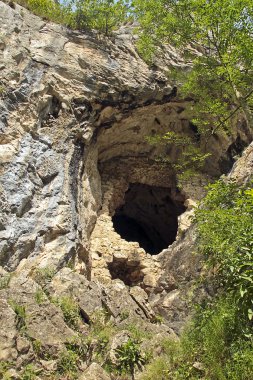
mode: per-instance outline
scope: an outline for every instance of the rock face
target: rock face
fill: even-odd
[[[251,140],[251,134],[242,120],[234,125],[231,136],[213,134],[208,142],[201,139],[198,144],[212,153],[198,182],[186,183],[179,190],[176,173],[170,163],[159,163],[156,158],[162,155],[174,162],[180,153],[175,146],[151,145],[146,137],[172,131],[196,138],[196,127],[191,124],[186,106],[191,102],[180,98],[175,83],[169,79],[170,69],[179,66],[187,71],[192,64],[185,61],[175,49],[167,47],[151,68],[138,56],[130,27],[123,27],[109,39],[92,33],[85,35],[42,20],[17,4],[0,2],[0,195],[0,264],[3,268],[0,295],[0,319],[5,321],[5,332],[0,341],[0,360],[17,360],[20,368],[38,357],[38,344],[49,351],[51,358],[40,356],[40,365],[52,368],[56,366],[55,357],[77,335],[73,326],[69,327],[58,303],[52,300],[69,297],[76,302],[83,322],[82,334],[87,334],[95,314],[106,311],[114,322],[123,328],[131,322],[157,335],[175,337],[189,316],[189,306],[193,299],[194,282],[201,271],[200,259],[194,254],[194,231],[188,228],[193,205],[203,194],[203,185],[207,180],[229,172],[236,157]],[[249,148],[233,170],[234,177],[244,180],[252,174],[252,147]],[[82,378],[109,378],[91,357]],[[25,325],[28,338],[19,329],[21,307],[26,307],[27,319]],[[158,315],[164,317],[165,325],[155,324]],[[43,282],[38,279],[38,273],[44,273]],[[8,272],[15,272],[10,279]]]
[[[188,186],[179,193],[175,174],[170,165],[161,165],[154,160],[160,154],[164,154],[167,148],[163,146],[155,147],[147,142],[145,137],[170,130],[194,135],[194,129],[189,122],[185,108],[186,102],[177,98],[175,85],[167,79],[168,68],[178,66],[188,68],[191,64],[184,61],[171,47],[151,70],[141,59],[134,48],[132,35],[125,26],[113,38],[107,39],[94,35],[82,35],[36,17],[18,5],[11,5],[1,2],[1,103],[0,145],[1,163],[1,263],[8,270],[16,269],[21,260],[29,258],[43,266],[50,265],[59,268],[74,257],[88,276],[106,272],[107,264],[113,261],[112,245],[121,247],[125,245],[113,231],[112,216],[120,214],[120,208],[124,202],[125,193],[131,186],[142,187],[149,193],[158,186],[164,194],[153,195],[153,204],[159,196],[162,208],[162,198],[168,197],[166,202],[179,203],[172,225],[172,237],[163,238],[166,247],[174,239],[177,215],[184,211],[184,202],[190,198],[197,198],[201,192],[199,187]],[[237,141],[245,145],[249,137],[242,125],[233,137],[211,138],[210,145],[216,156],[209,161],[208,176],[219,175],[221,171],[220,166],[229,160]],[[138,244],[129,245],[122,250],[140,257],[143,253]],[[128,213],[123,210],[124,215],[134,218],[138,204],[138,199]],[[177,157],[177,151],[174,147],[168,154],[171,159]],[[157,233],[146,228],[146,234]],[[156,252],[164,247],[158,246]]]

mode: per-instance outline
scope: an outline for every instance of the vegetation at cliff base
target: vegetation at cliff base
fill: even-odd
[[[184,332],[179,342],[165,341],[162,348],[162,354],[148,365],[141,380],[161,379],[166,380],[194,380],[198,379],[213,380],[251,380],[253,371],[253,330],[252,326],[253,314],[253,193],[252,185],[240,186],[232,181],[220,180],[214,184],[209,186],[207,195],[196,211],[195,221],[197,229],[199,253],[204,256],[207,267],[206,274],[202,280],[213,286],[216,296],[205,300],[196,307],[195,317]]]
[[[199,250],[206,256],[208,265],[215,268],[218,285],[232,294],[233,297],[238,306],[240,313],[252,320],[253,316],[253,213],[253,188],[246,186],[239,186],[233,181],[224,182],[223,179],[208,187],[208,193],[201,206],[196,212],[196,220],[198,228],[199,244]]]

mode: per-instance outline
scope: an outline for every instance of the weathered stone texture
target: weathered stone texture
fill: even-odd
[[[177,160],[179,152],[176,146],[152,145],[147,141],[147,136],[173,131],[195,138],[196,132],[189,120],[187,108],[189,101],[182,99],[169,75],[169,69],[176,66],[188,70],[192,64],[183,60],[178,51],[168,45],[151,68],[140,58],[135,48],[130,26],[124,26],[110,38],[102,37],[94,33],[82,34],[41,19],[18,5],[0,1],[0,161],[0,266],[0,277],[8,275],[5,271],[14,272],[9,284],[5,284],[0,291],[0,360],[16,360],[18,369],[34,360],[36,354],[32,345],[36,340],[56,355],[76,333],[67,325],[61,310],[52,300],[64,296],[72,297],[78,304],[85,334],[95,313],[101,311],[108,313],[112,321],[124,330],[130,322],[142,327],[155,336],[172,337],[181,330],[190,314],[190,306],[196,296],[209,296],[210,290],[195,290],[197,277],[201,271],[201,260],[194,252],[195,237],[193,228],[189,228],[195,202],[204,194],[203,186],[207,181],[229,171],[237,157],[253,137],[243,120],[233,124],[231,136],[220,133],[207,141],[200,139],[199,145],[208,149],[213,154],[208,160],[199,181],[186,183],[178,190],[177,174],[170,164],[157,162],[157,157],[161,155],[173,161]],[[132,184],[167,189],[170,196],[158,204],[162,208],[165,202],[179,202],[185,212],[178,218],[179,225],[176,242],[157,255],[151,256],[137,242],[124,240],[115,230],[112,218],[117,210],[125,204],[125,194]],[[252,176],[252,145],[234,167],[231,175],[243,183]],[[10,300],[26,308],[26,327],[29,340],[19,332],[17,318]],[[108,380],[108,375],[94,362],[79,378]],[[35,281],[34,272],[44,268],[54,269],[55,274],[44,289]],[[39,365],[53,372],[57,363],[53,360],[42,360]],[[47,294],[42,304],[36,303],[36,292],[44,290]],[[161,315],[164,319],[164,325],[155,324]]]

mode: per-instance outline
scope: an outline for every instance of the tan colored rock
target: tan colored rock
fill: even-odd
[[[101,41],[95,34],[91,36],[70,31],[62,26],[45,21],[16,4],[12,7],[0,1],[0,29],[2,54],[0,58],[1,78],[6,94],[0,99],[0,151],[2,159],[1,176],[1,198],[5,206],[0,217],[1,230],[5,232],[0,238],[0,264],[11,270],[16,269],[21,260],[32,257],[34,265],[61,267],[71,258],[85,275],[110,280],[107,264],[113,261],[113,246],[120,247],[120,251],[129,254],[137,249],[143,257],[138,244],[124,242],[113,233],[111,219],[116,207],[120,206],[130,182],[170,188],[175,192],[177,186],[174,172],[169,165],[160,166],[155,157],[166,152],[167,147],[150,145],[145,137],[156,133],[161,134],[169,130],[193,136],[186,110],[187,103],[177,97],[174,82],[167,78],[167,68],[174,66],[189,69],[191,64],[185,62],[177,50],[168,46],[169,51],[157,59],[154,71],[139,57],[135,47],[131,27],[125,26],[115,33],[113,39],[105,38]],[[239,138],[245,143],[251,134],[245,130],[233,131],[232,137],[224,136],[210,139],[210,146],[215,155],[208,162],[208,176],[216,175],[220,172],[219,163],[226,155],[228,148],[235,139]],[[183,190],[187,197],[198,198],[203,194],[202,182],[196,185],[186,184]],[[149,261],[150,271],[155,272],[152,287],[161,274]],[[177,149],[172,146],[169,159],[177,159]],[[99,254],[104,259],[92,266],[92,258]],[[138,285],[142,278],[134,274]],[[140,265],[146,265],[142,256]]]
[[[114,280],[104,288],[103,295],[103,302],[106,308],[113,317],[118,320],[121,320],[122,316],[126,314],[126,311],[130,316],[132,313],[135,317],[146,318],[145,314],[141,307],[136,303],[129,293],[127,288],[122,281]]]
[[[130,294],[131,296],[134,300],[140,307],[143,311],[145,315],[148,319],[152,321],[153,320],[155,316],[154,311],[153,311],[148,303],[148,297],[147,293],[141,288],[136,286],[131,288],[130,289]],[[144,280],[145,282],[145,277]]]
[[[8,303],[6,299],[0,298],[0,321],[1,325],[0,334],[0,361],[12,361],[17,359],[18,354],[16,346],[16,340],[18,335],[18,331],[16,325],[16,316],[14,312]]]
[[[16,346],[19,353],[20,354],[26,354],[29,350],[31,346],[29,341],[25,338],[21,336],[18,336],[16,342]]]
[[[152,69],[138,56],[130,26],[124,26],[110,38],[99,39],[97,35],[80,33],[41,19],[19,5],[0,1],[0,57],[1,85],[6,89],[0,97],[0,264],[8,271],[16,271],[8,286],[1,290],[0,319],[1,324],[0,359],[17,361],[19,367],[34,359],[34,353],[17,330],[15,313],[6,301],[10,298],[27,309],[27,332],[32,340],[40,340],[44,348],[59,353],[70,337],[75,337],[76,333],[66,325],[62,311],[46,297],[41,306],[36,301],[36,292],[43,290],[28,276],[37,268],[54,268],[57,273],[46,289],[53,296],[74,296],[85,320],[90,321],[93,313],[105,307],[117,325],[134,321],[143,322],[145,329],[169,335],[171,326],[178,333],[191,313],[189,306],[194,296],[199,296],[194,287],[201,269],[201,260],[195,253],[194,229],[190,225],[190,218],[195,201],[204,196],[203,185],[210,179],[230,170],[235,159],[230,153],[251,142],[252,133],[241,120],[232,122],[231,137],[223,133],[210,137],[206,147],[213,154],[207,161],[201,179],[189,181],[179,191],[177,176],[170,164],[157,162],[157,156],[167,157],[172,162],[178,159],[179,152],[177,146],[151,145],[146,137],[171,131],[196,138],[187,113],[188,101],[181,99],[173,80],[168,79],[168,67],[178,67],[187,71],[192,64],[186,62],[175,48],[167,46],[164,54],[156,60]],[[124,205],[125,195],[131,184],[164,188],[170,195],[158,206],[185,202],[186,212],[180,215],[178,240],[157,255],[150,256],[136,241],[126,241],[115,231],[112,219],[117,209]],[[235,166],[231,176],[244,183],[252,176],[252,144]],[[159,326],[149,323],[155,315],[162,316],[169,326]],[[92,366],[90,376],[99,376],[101,370]],[[205,145],[205,140],[201,138],[199,145]]]
[[[78,304],[82,313],[83,318],[88,322],[89,322],[94,314],[98,311],[103,309],[102,296],[102,289],[100,285],[92,281],[89,282],[84,276],[74,272],[74,271],[69,268],[64,268],[56,274],[47,289],[50,293],[52,297],[65,297],[67,296],[76,301]]]
[[[253,173],[253,143],[251,143],[247,149],[246,148],[241,158],[239,158],[237,162],[235,164],[229,176],[229,178],[236,180],[239,184],[244,184],[248,182],[252,179]]]
[[[55,372],[57,369],[57,361],[55,360],[47,360],[49,361],[44,360],[40,360],[40,363],[45,370],[51,372]]]
[[[127,331],[123,331],[125,330],[121,331],[114,336],[112,342],[111,342],[108,356],[111,362],[116,365],[119,363],[119,359],[117,353],[117,351],[120,347],[128,342],[130,338],[130,333]]]
[[[110,380],[110,376],[109,375],[100,365],[96,363],[92,363],[88,368],[78,379],[81,380]]]

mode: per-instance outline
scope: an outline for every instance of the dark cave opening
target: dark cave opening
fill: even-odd
[[[138,242],[140,246],[148,253],[155,255],[162,251],[174,242],[176,238],[178,227],[178,216],[182,214],[186,209],[184,205],[184,197],[178,190],[173,192],[168,188],[152,186],[135,183],[130,185],[126,193],[125,192],[124,204],[116,210],[112,219],[115,231],[125,240],[132,242]]]
[[[108,268],[110,272],[112,279],[119,279],[123,281],[127,286],[134,286],[139,284],[143,281],[144,275],[140,267],[140,263],[138,262],[134,262],[130,264],[128,261],[119,261],[115,260],[111,263],[108,263]]]

